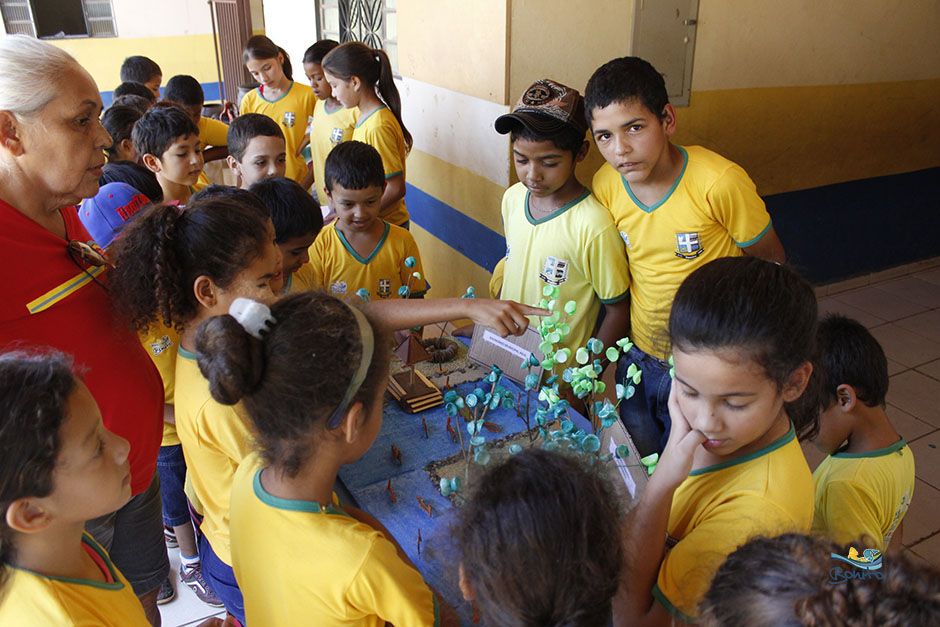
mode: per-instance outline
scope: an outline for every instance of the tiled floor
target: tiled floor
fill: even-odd
[[[868,327],[881,343],[889,360],[890,386],[888,396],[888,413],[895,427],[911,446],[915,457],[917,481],[911,505],[904,522],[903,544],[910,552],[940,568],[940,258],[934,267],[879,282],[866,281],[865,286],[838,291],[846,285],[820,288],[820,312],[838,312],[857,319]],[[177,584],[178,597],[160,608],[165,626],[171,627],[196,625],[211,616],[225,616],[217,610],[201,603],[187,587]],[[823,458],[810,444],[803,447],[813,469]],[[171,551],[171,565],[178,570],[178,550]]]
[[[887,398],[889,415],[899,433],[906,439],[914,453],[917,479],[911,505],[904,522],[902,543],[910,552],[940,568],[940,259],[937,265],[911,274],[840,292],[833,286],[818,300],[821,312],[839,312],[857,319],[867,326],[882,345],[889,360],[890,387]],[[811,467],[820,462],[819,454],[804,445]]]

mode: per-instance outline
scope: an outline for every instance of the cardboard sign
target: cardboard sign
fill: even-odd
[[[530,371],[519,368],[521,363],[533,353],[540,363],[544,358],[542,352],[538,349],[541,339],[538,331],[530,326],[522,336],[513,336],[501,337],[491,329],[480,325],[475,325],[470,347],[468,353],[468,358],[488,369],[493,365],[498,366],[503,372],[504,376],[524,386],[524,378]],[[534,374],[541,375],[542,369],[540,365],[531,370]]]
[[[644,489],[649,479],[647,469],[640,464],[640,456],[632,440],[620,420],[616,420],[613,425],[603,430],[601,437],[601,452],[614,454],[619,445],[627,445],[630,450],[629,458],[623,459],[615,458],[608,463],[616,466],[615,477],[614,481],[620,479],[625,490],[621,491],[619,483],[616,487],[623,499],[627,510],[631,509],[637,504]]]

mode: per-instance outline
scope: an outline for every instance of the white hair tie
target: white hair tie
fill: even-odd
[[[259,340],[263,340],[263,333],[270,332],[276,320],[271,314],[270,308],[265,304],[243,297],[238,297],[230,304],[229,313],[243,328],[248,334]]]

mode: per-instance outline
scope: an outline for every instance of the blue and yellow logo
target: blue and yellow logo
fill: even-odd
[[[834,584],[843,583],[850,579],[869,579],[873,577],[880,580],[884,578],[884,574],[877,572],[882,566],[882,552],[876,549],[864,549],[861,556],[854,547],[850,547],[848,556],[844,556],[831,552],[832,559],[851,565],[854,569],[847,569],[837,566],[830,569],[830,583]]]

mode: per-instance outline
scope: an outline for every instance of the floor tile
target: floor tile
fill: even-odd
[[[821,318],[826,314],[839,314],[856,320],[868,328],[871,328],[885,323],[886,320],[859,308],[841,301],[837,297],[829,296],[818,301],[819,314]]]
[[[801,442],[801,446],[811,471],[814,471],[826,457],[826,454],[822,452],[814,445],[810,441]]]
[[[922,421],[911,415],[891,405],[887,405],[886,412],[889,419],[897,432],[908,442],[912,442],[918,438],[937,429],[937,427]]]
[[[940,285],[940,267],[936,267],[920,272],[914,275],[914,277],[924,281],[926,281],[935,285]]]
[[[910,507],[903,520],[902,544],[908,546],[925,538],[935,532],[940,531],[940,491],[921,480],[915,479],[914,491]],[[915,454],[915,466],[917,462]]]
[[[882,346],[887,357],[908,367],[915,367],[933,360],[940,358],[940,342],[933,341],[899,326],[895,323],[889,323],[873,328],[871,332]]]
[[[940,292],[936,285],[923,280],[915,276],[906,276],[878,284],[876,289],[895,295],[904,299],[928,308],[935,308],[940,307]]]
[[[917,367],[918,371],[934,378],[935,379],[940,380],[940,360],[936,360]],[[891,367],[889,362],[889,376]]]
[[[887,403],[898,408],[935,427],[940,427],[940,382],[913,370],[910,370],[891,377],[887,398]]]
[[[908,367],[892,360],[888,358],[887,363],[889,376],[895,375],[908,369]]]
[[[903,328],[918,334],[929,340],[940,341],[940,309],[936,309],[895,321],[895,324]]]
[[[940,568],[940,534],[933,536],[914,545],[909,549],[914,553],[928,562],[935,568]]]
[[[916,314],[927,310],[927,307],[886,291],[882,288],[886,283],[881,286],[870,286],[859,289],[837,294],[831,297],[884,320],[891,321]]]
[[[940,430],[920,438],[909,445],[914,454],[915,462],[915,476],[935,488],[940,489]]]
[[[870,284],[870,275],[865,275],[834,283],[828,285],[828,294],[831,295],[859,288]]]
[[[168,553],[170,560],[170,574],[178,595],[171,601],[159,607],[164,627],[179,627],[193,625],[197,625],[206,619],[220,614],[224,617],[225,613],[223,608],[217,608],[209,606],[200,601],[189,587],[181,583],[178,576],[179,564],[179,549],[169,549]]]
[[[905,264],[903,265],[872,273],[870,276],[870,282],[872,285],[912,274],[919,269],[915,264]]]

